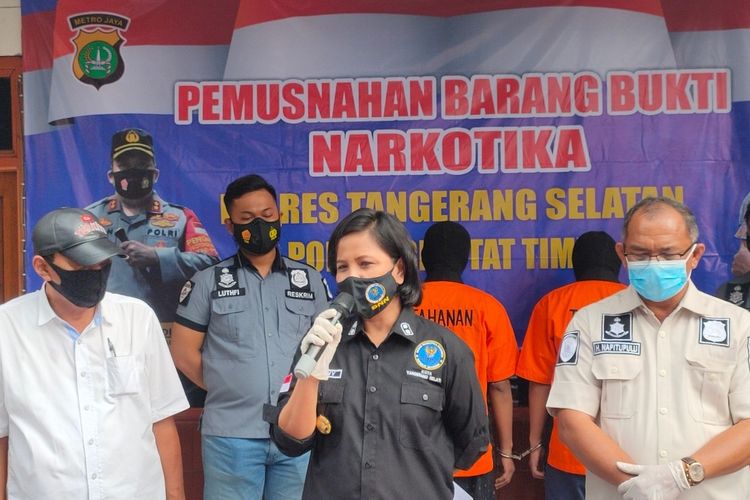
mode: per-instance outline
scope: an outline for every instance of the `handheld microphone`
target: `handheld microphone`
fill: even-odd
[[[312,343],[299,359],[294,369],[295,376],[299,379],[303,379],[309,377],[313,370],[322,352],[326,346],[319,346]],[[355,306],[355,301],[352,295],[342,291],[331,303],[329,307],[336,310],[336,315],[330,320],[333,325],[337,325],[341,319],[349,316],[352,312]]]

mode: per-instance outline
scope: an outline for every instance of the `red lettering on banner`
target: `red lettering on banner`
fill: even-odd
[[[353,119],[357,117],[354,94],[351,84],[348,82],[336,82],[334,93],[332,107],[331,117],[338,120],[349,119]]]
[[[443,112],[443,116],[452,117],[463,117],[469,113],[468,86],[468,80],[463,77],[445,77],[442,82],[443,91],[442,96]]]
[[[441,131],[436,131],[432,130],[417,134],[409,134],[411,158],[410,165],[412,171],[417,172],[440,173],[440,164],[435,151],[438,141],[441,136]]]
[[[382,92],[382,82],[378,81],[367,81],[358,83],[358,107],[361,113],[373,118],[378,118],[382,116],[381,98]]]
[[[635,98],[634,94],[635,84],[631,74],[616,74],[610,73],[608,81],[609,100],[609,114],[629,114],[635,109]]]
[[[289,82],[282,87],[281,101],[284,103],[281,110],[285,122],[296,123],[303,121],[305,117],[305,105],[304,101],[300,96],[304,96],[304,88],[301,82]]]
[[[219,84],[212,84],[203,84],[203,96],[200,115],[201,122],[206,121],[213,121],[220,120],[221,116],[219,112],[217,112],[217,108],[221,109],[219,105],[220,100],[218,96],[220,95]]]
[[[252,94],[252,87],[244,86],[239,87],[233,86],[223,86],[222,91],[222,116],[228,116],[230,121],[239,121],[243,122],[251,120],[254,114]]]
[[[496,85],[497,98],[498,100],[497,110],[499,114],[510,115],[519,114],[520,110],[520,105],[518,95],[520,91],[520,79],[514,76],[513,77],[501,78],[497,80]]]
[[[192,114],[198,107],[200,103],[201,90],[199,85],[192,83],[188,83],[178,82],[175,86],[175,124],[188,124],[192,123]]]
[[[328,80],[321,82],[312,82],[307,86],[308,112],[308,116],[312,121],[329,120],[331,117],[330,113],[331,107],[331,84]]]
[[[625,115],[639,113],[650,115],[659,114],[688,114],[718,112],[725,113],[730,111],[731,103],[729,95],[728,70],[697,70],[658,70],[631,72],[612,72],[607,75],[607,85],[609,92],[608,112],[613,115]]]
[[[377,170],[380,172],[404,172],[406,169],[406,137],[404,133],[400,131],[387,132],[383,133],[376,131],[375,135],[377,147]]]
[[[525,117],[540,116],[588,116],[601,114],[601,83],[597,74],[589,72],[574,73],[529,73],[520,77],[513,75],[499,75],[493,76],[475,75],[469,80],[462,76],[446,76],[441,81],[442,88],[443,116],[447,118]]]
[[[442,163],[446,172],[457,174],[465,173],[474,166],[474,151],[472,138],[468,130],[464,129],[452,129],[444,132],[441,151],[442,153]]]
[[[309,173],[313,176],[401,175],[449,174],[460,175],[476,168],[479,173],[494,173],[501,168],[503,172],[587,171],[591,168],[583,128],[579,126],[562,126],[560,127],[492,128],[433,130],[410,130],[406,132],[398,130],[376,131],[325,132],[317,131],[310,134],[310,156]],[[500,147],[504,153],[501,159],[498,153]]]
[[[369,132],[350,132],[346,134],[347,142],[347,146],[344,164],[344,172],[349,173],[375,173],[373,153],[370,141],[371,137]]]

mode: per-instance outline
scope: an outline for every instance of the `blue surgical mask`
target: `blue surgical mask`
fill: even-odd
[[[640,296],[654,302],[662,302],[676,295],[688,281],[688,274],[686,269],[687,261],[693,253],[693,246],[685,259],[670,261],[656,261],[628,262],[627,266],[630,283]]]

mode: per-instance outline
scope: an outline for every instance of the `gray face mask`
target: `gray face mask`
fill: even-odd
[[[365,278],[349,277],[338,284],[339,290],[350,294],[354,297],[355,303],[355,311],[364,319],[370,319],[379,313],[389,305],[398,292],[398,285],[393,278],[392,269],[381,276],[373,278]]]

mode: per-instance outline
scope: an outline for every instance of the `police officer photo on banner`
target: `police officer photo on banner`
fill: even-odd
[[[0,306],[0,453],[0,499],[185,499],[180,441],[173,416],[189,407],[155,313],[144,301],[106,291],[111,265],[125,256],[119,247],[111,241],[93,213],[77,208],[62,208],[45,214],[33,227],[33,269],[44,282],[41,288]]]
[[[196,214],[190,208],[163,200],[154,189],[159,177],[153,138],[147,131],[137,128],[128,128],[116,132],[112,137],[110,170],[106,174],[116,192],[90,205],[86,208],[96,215],[112,241],[118,243],[128,259],[113,262],[108,285],[109,291],[142,299],[154,309],[169,342],[181,286],[196,272],[218,261],[218,254],[210,238]],[[205,393],[187,379],[182,378],[191,406],[203,406]]]
[[[390,214],[365,208],[350,213],[336,226],[328,243],[328,267],[340,290],[353,296],[354,313],[339,322],[340,312],[330,307],[319,314],[306,334],[291,366],[313,345],[323,348],[310,376],[296,379],[291,368],[281,387],[278,406],[267,410],[266,417],[272,424],[272,438],[285,454],[298,455],[312,450],[302,498],[311,500],[360,498],[392,500],[420,497],[441,500],[454,498],[453,469],[469,469],[489,445],[488,416],[469,348],[452,332],[415,314],[412,308],[422,300],[416,250],[403,224]]]
[[[630,208],[623,222],[622,240],[615,247],[628,273],[630,287],[580,309],[566,328],[546,408],[558,419],[560,436],[586,467],[586,499],[597,500],[614,499],[717,500],[750,498],[750,363],[750,312],[697,290],[690,277],[705,252],[694,214],[682,203],[666,198],[646,198]]]
[[[263,420],[263,404],[276,404],[280,387],[302,338],[313,323],[313,317],[327,306],[328,294],[322,276],[312,267],[282,255],[278,247],[282,232],[276,190],[261,176],[251,174],[234,179],[225,189],[224,202],[228,217],[225,222],[226,229],[233,236],[238,248],[234,255],[198,273],[182,287],[171,347],[176,365],[197,385],[208,390],[201,424],[201,436],[204,479],[204,499],[213,500],[299,499],[310,455],[287,457],[269,439],[269,424]]]

